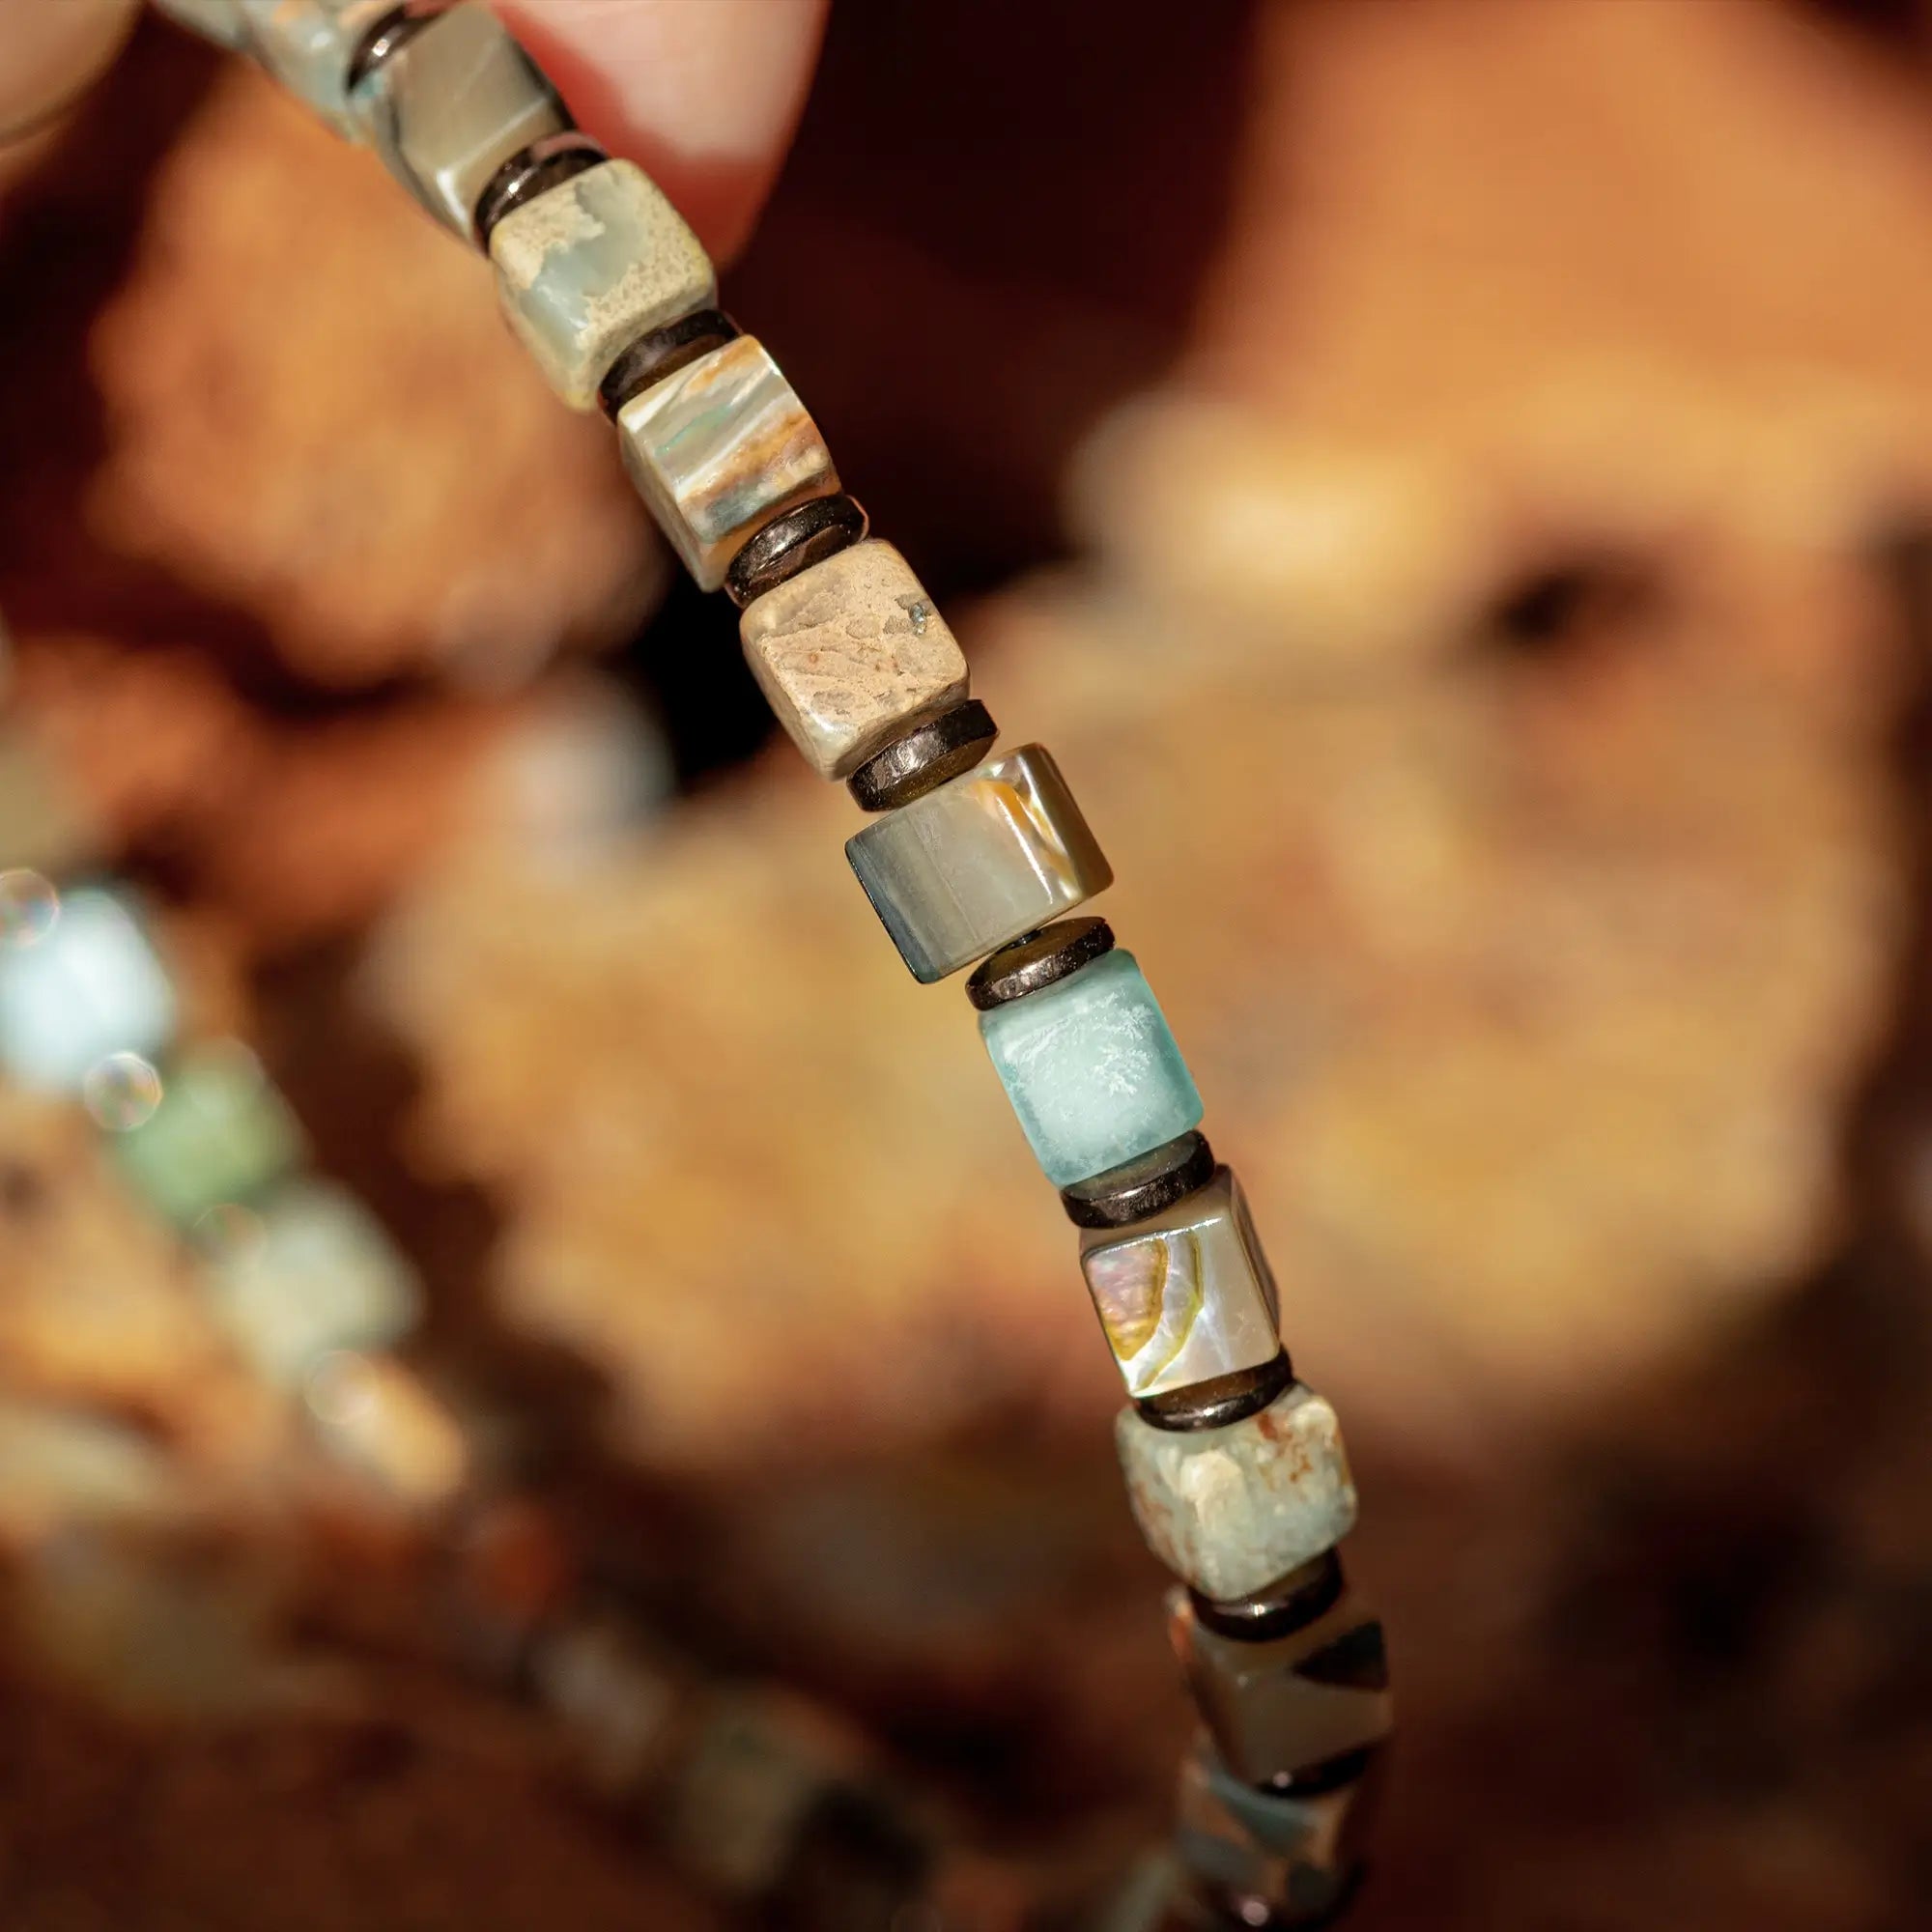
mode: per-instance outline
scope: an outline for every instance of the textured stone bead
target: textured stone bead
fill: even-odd
[[[848,861],[913,975],[923,983],[934,982],[1106,889],[1113,875],[1050,755],[1036,744],[988,762],[868,824],[846,843]]]
[[[1049,1179],[1061,1188],[1112,1169],[1190,1130],[1202,1119],[1202,1099],[1132,952],[1118,949],[1037,993],[980,1014],[981,1037],[1034,1151]]]
[[[79,1094],[91,1069],[111,1053],[130,1053],[154,1060],[167,1044],[175,1024],[176,1001],[166,974],[129,910],[109,893],[86,888],[61,898],[50,919],[0,952],[0,1065],[16,1083],[32,1088]]]
[[[625,404],[616,416],[623,458],[635,483],[664,532],[701,588],[717,589],[737,551],[769,519],[797,503],[839,491],[839,478],[818,430],[767,351],[753,337],[740,336],[683,366]]]
[[[351,108],[355,122],[400,183],[443,225],[466,239],[472,236],[476,203],[499,167],[521,150],[571,128],[570,117],[548,83],[481,0],[466,0],[414,32],[351,90]]]
[[[1228,1167],[1221,1166],[1205,1188],[1127,1232],[1090,1230],[1081,1241],[1081,1268],[1129,1393],[1138,1398],[1187,1386],[1267,1362],[1279,1351],[1278,1306],[1274,1281],[1255,1234],[1242,1191]]]
[[[303,1154],[303,1135],[289,1109],[253,1056],[236,1041],[214,1043],[181,1056],[165,1072],[160,1105],[142,1123],[113,1137],[113,1152],[140,1194],[156,1210],[184,1227],[218,1205],[244,1201],[283,1174]]]
[[[1204,1737],[1183,1763],[1179,1793],[1177,1849],[1188,1867],[1240,1901],[1258,1901],[1271,1909],[1275,1923],[1322,1922],[1343,1904],[1358,1881],[1379,1788],[1378,1767],[1335,1789],[1305,1797],[1258,1792],[1241,1784],[1220,1764]],[[1249,1923],[1263,1922],[1244,1912],[1239,1916]]]
[[[868,539],[817,563],[753,602],[740,618],[741,640],[749,665],[780,722],[820,777],[840,780],[894,738],[966,697],[967,665],[952,632],[895,547]]]
[[[422,1298],[414,1272],[378,1222],[349,1194],[325,1180],[301,1179],[282,1186],[257,1209],[230,1216],[211,1256],[213,1294],[238,1343],[267,1378],[292,1386],[324,1355],[334,1350],[380,1350],[392,1344],[415,1322]]]
[[[621,351],[636,337],[711,305],[717,293],[711,262],[696,238],[645,172],[628,160],[610,160],[589,168],[501,216],[491,233],[489,247],[502,304],[512,327],[563,401],[578,409],[595,408],[599,384]]]
[[[250,44],[267,71],[342,134],[358,132],[349,108],[347,81],[351,62],[362,36],[395,5],[395,0],[239,0]]]
[[[1117,1439],[1133,1512],[1151,1549],[1171,1570],[1210,1599],[1245,1597],[1329,1548],[1348,1533],[1355,1521],[1356,1500],[1332,1406],[1305,1386],[1295,1382],[1265,1409],[1225,1427],[1187,1432],[1157,1429],[1129,1407],[1117,1419]]]
[[[1204,1721],[1214,1739],[1220,1760],[1240,1782],[1255,1787],[1292,1778],[1321,1765],[1381,1745],[1390,1735],[1393,1719],[1382,1629],[1379,1622],[1346,1591],[1325,1613],[1289,1634],[1252,1642],[1225,1635],[1202,1624],[1183,1595],[1171,1605],[1171,1637]]]

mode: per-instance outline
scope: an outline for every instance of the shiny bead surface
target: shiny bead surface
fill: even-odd
[[[1082,1228],[1124,1228],[1161,1211],[1205,1185],[1215,1171],[1216,1163],[1209,1143],[1198,1132],[1192,1130],[1126,1163],[1063,1189],[1061,1203],[1070,1221]]]
[[[631,340],[614,359],[599,385],[599,405],[613,420],[627,402],[687,364],[737,338],[741,332],[728,316],[714,308],[698,310]]]
[[[1083,1274],[1130,1396],[1141,1397],[1188,1386],[1267,1362],[1279,1352],[1277,1290],[1252,1225],[1244,1196],[1231,1171],[1223,1165],[1203,1189],[1129,1231],[1089,1231],[1080,1242]]]
[[[477,242],[488,252],[497,226],[509,214],[580,175],[608,162],[611,157],[601,145],[578,129],[546,137],[518,153],[499,167],[480,195],[472,217]]]
[[[252,1054],[237,1042],[224,1040],[183,1055],[164,1070],[161,1103],[142,1123],[112,1137],[112,1152],[142,1197],[157,1211],[184,1228],[212,1208],[247,1199],[272,1181],[302,1156],[303,1136],[290,1110]]]
[[[1247,1596],[1330,1548],[1354,1526],[1356,1496],[1332,1406],[1305,1386],[1296,1382],[1266,1408],[1229,1426],[1184,1433],[1155,1428],[1130,1406],[1117,1420],[1116,1435],[1133,1513],[1153,1553],[1192,1587],[1216,1600]]]
[[[1026,999],[992,1009],[980,1016],[980,1035],[1033,1151],[1048,1179],[1061,1188],[1117,1166],[1195,1127],[1203,1114],[1200,1095],[1132,952],[1118,949]]]
[[[711,262],[695,235],[642,170],[627,160],[609,160],[578,173],[497,218],[490,235],[489,249],[505,316],[558,395],[575,409],[594,409],[600,383],[631,339],[712,304],[717,291]]]
[[[889,744],[854,770],[847,784],[855,803],[867,812],[881,812],[901,808],[979,765],[991,751],[998,735],[997,725],[982,702],[970,698]]]
[[[268,1378],[292,1385],[329,1351],[384,1349],[404,1334],[417,1318],[421,1293],[413,1271],[380,1224],[346,1191],[317,1179],[289,1181],[256,1208],[238,1210],[208,1235],[213,1297],[238,1344]]]
[[[1286,1349],[1263,1364],[1179,1388],[1148,1395],[1137,1400],[1138,1411],[1151,1426],[1168,1431],[1185,1432],[1224,1427],[1262,1411],[1281,1396],[1294,1380],[1293,1369]]]
[[[155,1060],[167,1044],[175,1024],[176,999],[165,972],[128,908],[107,892],[85,888],[56,900],[43,922],[37,922],[0,950],[0,1069],[24,1087],[79,1094],[93,1068],[109,1054],[128,1053]]]
[[[797,505],[762,526],[737,552],[726,571],[724,588],[741,612],[757,600],[811,567],[867,539],[869,526],[865,508],[844,491]]]
[[[394,0],[239,0],[250,45],[267,71],[339,132],[350,136],[356,132],[348,104],[348,74],[356,47],[368,30],[389,11]]]
[[[1378,1620],[1345,1592],[1325,1613],[1290,1634],[1258,1641],[1238,1640],[1203,1626],[1183,1596],[1171,1608],[1170,1636],[1203,1719],[1213,1736],[1221,1761],[1239,1781],[1255,1787],[1291,1779],[1314,1767],[1382,1744],[1392,1732],[1393,1719],[1382,1629]]]
[[[966,983],[969,1001],[977,1010],[984,1011],[1043,990],[1115,949],[1116,939],[1109,923],[1094,915],[1056,923],[991,954],[977,967]]]
[[[527,146],[571,128],[571,119],[549,84],[481,0],[467,0],[420,26],[353,87],[349,102],[355,121],[399,182],[446,228],[472,239],[474,212],[481,195],[502,164]]]
[[[838,492],[840,480],[818,430],[767,351],[753,337],[740,336],[678,369],[624,405],[616,416],[625,467],[665,534],[701,588],[717,589],[737,551],[765,522],[795,503]]]
[[[1028,746],[973,771],[864,827],[845,846],[852,867],[916,980],[928,983],[943,979],[1005,943],[1083,902],[1111,883],[1112,873],[1051,757],[1039,746]]]
[[[952,634],[900,554],[892,545],[873,539],[842,550],[756,599],[742,614],[739,633],[747,661],[779,721],[820,777],[839,780],[907,728],[961,701],[967,694],[967,665]]]

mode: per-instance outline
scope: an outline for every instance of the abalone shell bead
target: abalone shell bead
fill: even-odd
[[[1382,1626],[1347,1590],[1326,1612],[1292,1634],[1258,1641],[1239,1640],[1202,1625],[1185,1597],[1178,1594],[1171,1607],[1170,1634],[1184,1675],[1223,1764],[1243,1783],[1253,1786],[1293,1783],[1336,1761],[1378,1746],[1390,1736],[1393,1722]]]
[[[928,984],[956,972],[992,950],[1076,906],[1110,884],[1113,875],[1050,754],[1034,744],[983,765],[872,821],[846,842],[846,854],[861,884],[916,980]],[[1004,1012],[1016,1012],[1032,1002],[1017,1002]]]
[[[241,1349],[267,1378],[293,1387],[323,1355],[332,1351],[381,1350],[392,1345],[415,1323],[422,1300],[415,1273],[379,1223],[351,1195],[327,1180],[300,1179],[285,1182],[254,1208],[239,1210],[210,1242],[211,1289],[215,1305]]]
[[[738,550],[770,519],[795,504],[838,492],[840,483],[829,451],[811,418],[769,354],[755,338],[740,335],[679,368],[623,405],[616,416],[622,455],[635,484],[668,538],[702,589],[717,590]]]
[[[248,1199],[287,1172],[304,1153],[304,1138],[293,1115],[251,1053],[238,1042],[221,1040],[182,1055],[164,1071],[160,1103],[144,1122],[112,1137],[111,1151],[139,1193],[156,1211],[184,1228],[212,1208]]]
[[[1129,1230],[1088,1230],[1081,1241],[1082,1271],[1129,1394],[1141,1398],[1179,1389],[1271,1361],[1280,1350],[1276,1286],[1255,1233],[1242,1191],[1229,1168],[1221,1165],[1205,1187]]]
[[[456,234],[473,239],[476,203],[500,167],[522,150],[572,128],[571,118],[548,82],[481,0],[465,0],[416,28],[350,89],[350,110],[355,123],[396,178],[437,220]]]
[[[753,602],[742,615],[739,635],[747,660],[775,715],[819,777],[841,780],[891,740],[967,696],[967,665],[952,632],[899,552],[876,538],[854,545],[806,569]]]
[[[1118,948],[1039,992],[985,1011],[979,1020],[982,1039],[1036,1156],[1050,1181],[1061,1188],[1112,1169],[1192,1129],[1203,1116],[1202,1099],[1132,952]]]
[[[250,46],[266,70],[339,132],[352,138],[359,132],[349,106],[348,77],[353,56],[365,34],[394,7],[394,0],[238,0]]]
[[[581,172],[500,217],[490,234],[489,246],[504,314],[558,395],[574,409],[594,409],[603,378],[630,341],[714,302],[717,289],[711,262],[696,236],[642,170],[628,160],[608,160]]]
[[[0,952],[0,1069],[23,1087],[78,1094],[92,1068],[108,1055],[123,1051],[155,1060],[168,1044],[176,1022],[176,1000],[167,975],[128,907],[108,892],[83,888],[60,898],[48,924],[21,935]]]
[[[1333,1410],[1326,1401],[1297,1381],[1263,1410],[1222,1427],[1181,1432],[1155,1427],[1130,1406],[1117,1419],[1116,1437],[1133,1513],[1151,1548],[1178,1577],[1210,1599],[1230,1600],[1248,1596],[1332,1548],[1355,1524],[1356,1497]]]

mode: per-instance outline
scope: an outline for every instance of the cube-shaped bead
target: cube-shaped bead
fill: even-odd
[[[735,553],[766,523],[793,505],[839,491],[839,478],[819,431],[769,354],[753,337],[741,336],[703,355],[630,400],[617,414],[620,447],[627,469],[661,528],[701,588],[717,589]]]
[[[238,1217],[238,1228],[213,1259],[213,1286],[216,1300],[239,1345],[266,1377],[286,1385],[294,1385],[318,1359],[331,1350],[383,1349],[411,1328],[420,1308],[420,1291],[413,1271],[379,1223],[347,1192],[326,1181],[305,1179],[283,1186],[254,1213]]]
[[[878,818],[847,841],[846,854],[861,884],[917,980],[929,984],[959,970],[992,950],[1075,907],[1112,884],[1111,869],[1050,755],[1036,744],[999,757]]]
[[[1108,1171],[1189,1131],[1203,1117],[1201,1097],[1133,953],[1118,948],[1042,990],[986,1010],[979,1018],[982,1038],[1034,1152],[1050,1181],[1060,1188]],[[1128,1340],[1139,1331],[1149,1302],[1124,1278],[1134,1264],[1128,1259],[1110,1279]],[[1145,1370],[1158,1370],[1164,1345],[1151,1333],[1139,1336]],[[1185,1340],[1185,1285],[1177,1282],[1172,1313]],[[1174,1252],[1185,1257],[1188,1242],[1179,1236]],[[1141,1259],[1151,1266],[1158,1255],[1151,1247]]]
[[[1182,1594],[1171,1605],[1171,1635],[1193,1695],[1226,1767],[1241,1782],[1252,1787],[1301,1775],[1339,1758],[1380,1745],[1390,1736],[1393,1720],[1383,1633],[1379,1621],[1346,1591],[1327,1611],[1291,1634],[1256,1642],[1229,1636],[1203,1625]]]
[[[492,230],[489,246],[502,304],[510,324],[562,399],[579,410],[595,407],[599,384],[620,353],[636,338],[715,301],[716,286],[712,264],[695,235],[647,174],[629,160],[611,160],[591,167],[506,213]]]
[[[249,42],[266,70],[341,133],[352,135],[357,131],[349,107],[347,81],[349,66],[364,34],[393,7],[393,0],[239,0]]]
[[[159,11],[189,30],[224,46],[240,50],[249,43],[249,26],[242,12],[241,0],[153,0]]]
[[[467,239],[473,236],[476,204],[496,172],[524,147],[572,128],[570,117],[549,83],[481,0],[465,0],[413,33],[354,89],[350,105],[355,123],[397,179],[444,226]]]
[[[79,1093],[90,1070],[107,1055],[121,1051],[155,1059],[166,1045],[175,1026],[176,1001],[166,974],[128,908],[109,893],[86,888],[64,896],[45,927],[36,927],[0,952],[0,1068],[24,1087]]]
[[[820,777],[841,780],[894,739],[966,698],[968,668],[952,632],[895,547],[871,539],[840,551],[752,602],[740,620],[741,640],[749,664],[780,722]]]
[[[1294,1382],[1268,1407],[1229,1425],[1191,1432],[1157,1428],[1130,1406],[1117,1418],[1117,1439],[1132,1509],[1151,1548],[1176,1575],[1212,1600],[1229,1601],[1251,1595],[1331,1548],[1354,1525],[1357,1500],[1332,1406],[1305,1386]]]
[[[113,1151],[142,1196],[160,1213],[184,1227],[213,1207],[244,1201],[286,1172],[303,1154],[303,1135],[289,1109],[253,1056],[238,1042],[224,1040],[185,1054],[165,1071],[159,1106],[141,1123],[114,1136]]]

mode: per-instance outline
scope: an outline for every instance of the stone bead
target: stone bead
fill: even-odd
[[[1202,1624],[1183,1595],[1172,1605],[1171,1637],[1204,1721],[1213,1737],[1221,1761],[1239,1782],[1255,1787],[1292,1778],[1326,1763],[1381,1745],[1394,1724],[1383,1636],[1380,1622],[1346,1592],[1325,1613],[1290,1634],[1251,1642],[1225,1635]]]
[[[477,201],[501,165],[526,147],[571,128],[571,120],[553,89],[481,0],[466,0],[415,30],[351,90],[351,110],[357,125],[400,183],[447,229],[470,239]]]
[[[1116,1435],[1133,1512],[1152,1551],[1190,1585],[1211,1599],[1243,1598],[1333,1547],[1354,1524],[1357,1501],[1332,1406],[1305,1386],[1295,1382],[1266,1408],[1231,1425],[1184,1433],[1155,1428],[1131,1407],[1118,1417]]]
[[[329,1351],[385,1349],[406,1333],[417,1319],[422,1295],[413,1270],[379,1223],[348,1193],[326,1180],[302,1179],[285,1184],[255,1210],[238,1209],[210,1239],[213,1295],[238,1344],[267,1378],[293,1386]]]
[[[1366,1845],[1379,1793],[1378,1766],[1340,1787],[1310,1796],[1263,1793],[1243,1785],[1221,1765],[1204,1737],[1183,1763],[1179,1790],[1177,1849],[1186,1866],[1237,1899],[1259,1901],[1272,1910],[1275,1923],[1323,1922],[1343,1905],[1360,1878]]]
[[[160,1105],[141,1123],[114,1136],[112,1151],[141,1195],[157,1211],[184,1228],[215,1206],[244,1201],[280,1177],[302,1156],[304,1142],[298,1123],[251,1053],[236,1041],[217,1042],[184,1055],[165,1071]]]
[[[1112,884],[1112,872],[1051,757],[1037,745],[1022,748],[951,781],[867,825],[846,843],[846,857],[915,979],[928,984],[959,970],[1001,945],[1071,909]]]
[[[702,589],[717,590],[734,554],[766,521],[795,504],[839,491],[839,478],[818,430],[769,354],[754,337],[740,336],[683,366],[625,404],[616,416],[625,467],[664,532]]]
[[[225,47],[240,50],[247,45],[249,38],[248,22],[242,13],[241,0],[153,0],[158,11],[188,30]]]
[[[1130,1396],[1139,1398],[1185,1387],[1270,1361],[1280,1350],[1276,1287],[1252,1225],[1244,1197],[1230,1169],[1220,1166],[1204,1188],[1127,1232],[1089,1230],[1081,1240],[1081,1268]]]
[[[825,779],[841,779],[904,731],[961,701],[967,695],[967,665],[953,636],[897,549],[875,538],[845,549],[758,598],[744,611],[739,628],[745,655],[775,715],[816,772]]]
[[[86,888],[58,900],[46,924],[32,927],[0,952],[0,1068],[23,1087],[79,1094],[91,1070],[109,1054],[128,1053],[154,1060],[167,1044],[175,1026],[176,1001],[167,975],[127,905],[107,892]]]
[[[348,72],[357,45],[371,27],[393,8],[394,0],[239,0],[252,47],[265,69],[338,132],[353,137],[358,132],[349,107]]]
[[[629,160],[609,160],[581,172],[500,217],[490,236],[489,249],[505,316],[560,397],[577,410],[594,409],[603,378],[631,339],[713,304],[717,291],[711,262],[695,235],[645,173]]]
[[[1133,953],[1118,948],[1042,991],[980,1014],[980,1035],[1034,1151],[1048,1179],[1061,1188],[1119,1166],[1194,1128],[1202,1117],[1202,1100]]]

